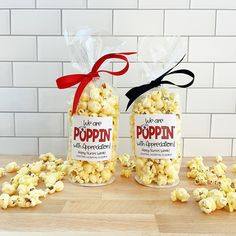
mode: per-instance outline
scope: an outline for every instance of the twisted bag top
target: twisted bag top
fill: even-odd
[[[130,106],[139,96],[152,89],[161,85],[162,84],[169,84],[174,85],[181,88],[186,88],[192,85],[194,81],[195,76],[194,73],[189,70],[185,69],[181,69],[173,71],[172,70],[178,65],[182,62],[185,56],[183,56],[181,60],[174,66],[170,69],[154,80],[150,82],[150,83],[135,87],[129,90],[126,94],[126,95],[129,99],[126,109],[127,110]],[[185,74],[191,77],[192,77],[192,79],[189,83],[182,85],[178,85],[172,82],[167,80],[162,80],[167,76],[172,74]]]
[[[104,72],[108,73],[112,75],[119,76],[124,74],[128,71],[129,67],[129,63],[127,58],[126,55],[129,55],[136,54],[136,52],[121,52],[119,53],[113,53],[107,54],[103,56],[97,60],[92,68],[92,70],[87,74],[74,74],[63,76],[59,78],[56,80],[57,86],[59,89],[63,89],[71,87],[77,84],[79,84],[75,93],[73,104],[72,115],[75,114],[77,105],[78,105],[80,98],[81,95],[88,84],[90,82],[95,78],[100,78],[99,74],[100,72]],[[120,59],[126,62],[126,64],[123,69],[119,70],[121,71],[117,71],[99,70],[99,69],[104,62],[109,59],[114,59]]]

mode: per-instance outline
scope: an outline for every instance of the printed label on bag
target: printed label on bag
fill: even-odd
[[[72,153],[73,159],[79,160],[90,161],[100,161],[107,160],[111,159],[112,153],[112,133],[113,117],[100,117],[78,116],[72,116]]]
[[[176,136],[175,132],[176,126],[176,114],[145,114],[143,115],[135,115],[135,152],[136,156],[140,157],[158,159],[165,159],[176,158],[176,143],[175,136]]]

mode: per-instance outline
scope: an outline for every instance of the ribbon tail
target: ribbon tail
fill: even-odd
[[[178,69],[180,70],[176,70],[171,72],[167,74],[167,76],[173,74],[184,74],[193,78],[192,79],[189,83],[183,85],[179,85],[169,81],[161,81],[161,84],[167,84],[174,85],[181,88],[186,88],[191,86],[194,82],[195,76],[193,72],[189,70],[185,69]]]

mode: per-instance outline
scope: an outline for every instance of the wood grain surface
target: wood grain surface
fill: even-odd
[[[160,189],[155,189],[139,185],[133,178],[128,179],[120,177],[118,173],[115,182],[110,185],[99,187],[82,187],[65,180],[65,188],[63,192],[58,193],[51,195],[44,199],[42,204],[34,208],[25,209],[15,208],[10,208],[6,210],[0,210],[0,235],[8,236],[13,235],[56,235],[77,235],[133,235],[137,236],[142,235],[200,235],[236,235],[236,212],[230,213],[224,210],[218,210],[211,214],[207,215],[201,212],[197,203],[193,200],[192,195],[189,202],[185,203],[173,202],[170,201],[170,193],[174,188]],[[185,165],[187,158],[183,160],[180,176],[181,180],[179,186],[184,187],[191,193],[193,189],[197,187],[192,181],[186,178],[186,169]],[[13,160],[22,163],[30,162],[37,159],[36,157],[22,156],[0,156],[0,167]],[[236,159],[229,157],[224,159],[224,161],[230,169],[231,163],[236,163]],[[9,180],[12,175],[8,174],[7,176],[0,179],[0,183]],[[206,164],[211,164],[215,161],[211,158],[205,158]],[[236,178],[236,174],[233,174],[228,171],[229,176]]]

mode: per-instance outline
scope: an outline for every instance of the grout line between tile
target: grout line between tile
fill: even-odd
[[[84,7],[68,7],[63,8],[63,9],[68,10],[89,10],[109,10],[114,9],[121,10],[158,10],[177,10],[175,11],[182,10],[186,10],[186,11],[190,10],[207,11],[212,10],[212,11],[216,10],[220,10],[229,11],[236,10],[236,8],[193,8],[189,9],[188,7],[183,8],[172,8],[174,7],[168,8],[139,8],[137,9],[137,7],[116,7],[118,8],[110,7],[105,8],[107,7],[97,8],[91,7],[86,8],[86,6]],[[12,8],[2,7],[1,10],[10,10],[8,9],[15,10],[35,10],[35,7],[22,7],[17,8],[11,7]],[[40,7],[41,8],[37,8],[37,10],[55,10],[62,9],[61,7]]]
[[[9,35],[11,35],[11,31],[13,30],[11,30],[12,26],[11,28],[12,21],[11,16],[11,8],[9,11],[9,32],[10,30]]]
[[[212,125],[212,118],[213,114],[210,114],[210,125],[209,134],[209,138],[213,138],[211,137]]]
[[[163,37],[165,34],[165,13],[166,13],[164,9],[163,11]]]
[[[39,112],[39,91],[37,87],[36,91],[37,95],[37,112],[35,113]]]
[[[218,12],[219,11],[215,10],[215,22],[214,35],[216,36],[217,22],[217,16]]]
[[[64,137],[65,135],[65,131],[64,118],[64,113],[62,113],[62,127],[63,125],[62,130],[63,131],[62,134]]]
[[[13,113],[13,126],[14,130],[13,128],[14,136],[15,138],[16,134],[16,126],[15,113]]]
[[[39,137],[37,137],[37,147],[38,151],[37,149],[38,156],[40,154],[39,145]]]
[[[191,38],[215,38],[213,37],[222,38],[236,38],[236,34],[227,35],[223,35],[205,34],[192,35],[188,34],[180,34],[181,37],[186,38],[190,37]],[[45,34],[20,34],[14,33],[16,34],[4,34],[0,35],[2,37],[10,37],[8,36],[17,37],[32,37],[36,36],[41,37],[63,37],[63,35],[57,34],[49,34],[51,33]],[[156,37],[163,37],[163,33],[159,34],[116,34],[112,36],[117,37],[125,37],[123,38],[130,37],[139,37],[137,36],[146,37],[151,37],[149,38]],[[101,34],[101,37],[109,37],[112,35],[110,34]],[[171,37],[174,36],[170,34],[166,34],[165,37]],[[95,37],[97,35],[91,35]],[[211,62],[210,60],[209,62]],[[231,62],[230,60],[229,62]]]
[[[187,44],[187,61],[189,64],[189,57],[190,51],[189,50],[190,46],[189,48],[190,42],[190,37],[188,37]]]
[[[234,143],[234,139],[232,138],[231,151],[231,156],[233,156],[233,150],[234,146],[233,148]]]
[[[187,103],[188,99],[187,101],[188,95],[188,88],[186,89],[185,102],[185,112],[187,112],[187,111],[188,106],[187,108],[188,101]]]
[[[9,87],[13,87],[14,85],[14,75],[13,62],[11,62],[11,86]]]
[[[212,84],[212,88],[216,88],[214,87],[215,81],[215,63],[213,63],[213,73]]]
[[[114,35],[114,10],[112,10],[112,35]]]
[[[38,36],[36,36],[36,61],[39,61],[38,54]]]

